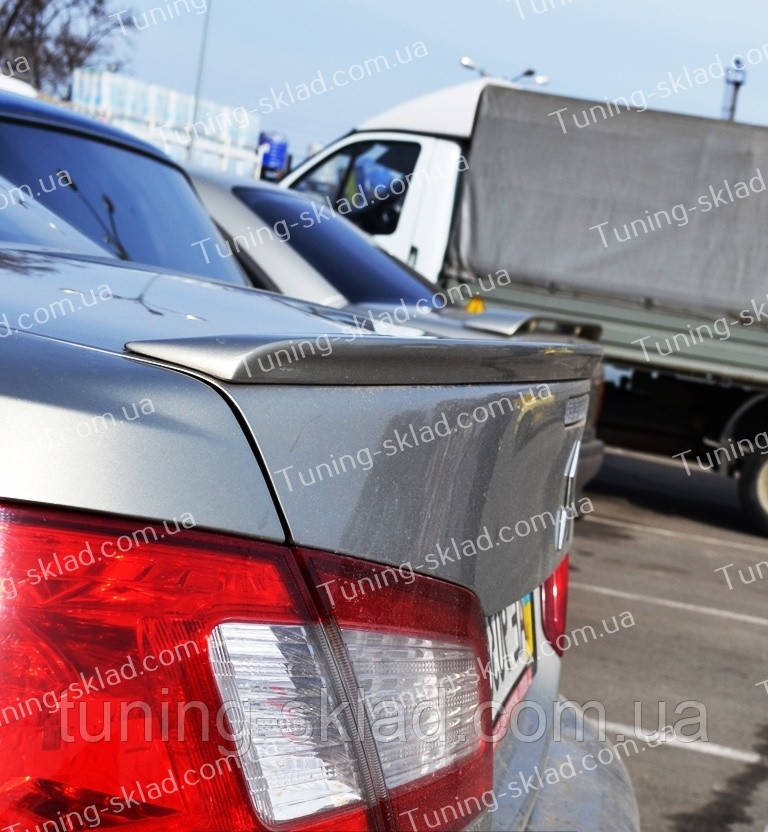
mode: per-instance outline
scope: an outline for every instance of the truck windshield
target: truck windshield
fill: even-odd
[[[398,303],[402,300],[410,305],[424,298],[431,305],[432,293],[429,286],[366,239],[364,235],[347,221],[320,205],[289,192],[263,187],[238,186],[233,189],[234,194],[258,215],[265,224],[274,228],[289,245],[351,303]]]
[[[13,214],[25,211],[31,201],[37,201],[115,257],[148,265],[242,285],[247,282],[235,260],[219,258],[207,262],[196,242],[202,240],[222,240],[185,176],[172,165],[136,151],[80,134],[8,120],[0,122],[0,174],[12,183],[6,206],[0,198],[0,228],[11,227]],[[42,245],[49,245],[45,236],[36,241]]]

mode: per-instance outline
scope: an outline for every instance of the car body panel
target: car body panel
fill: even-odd
[[[301,543],[396,565],[407,562],[417,571],[461,583],[478,594],[488,615],[540,585],[565,554],[555,546],[555,522],[565,496],[565,471],[574,443],[582,436],[583,424],[568,428],[563,424],[566,399],[587,393],[588,383],[580,381],[554,384],[539,398],[535,387],[511,385],[335,388],[246,386],[230,387],[257,441],[294,540]],[[477,541],[486,530],[496,546],[481,552],[484,542],[475,543],[476,555],[458,554],[464,540]],[[446,423],[451,432],[417,444],[413,437],[430,437],[424,428]],[[496,415],[483,423],[465,417],[477,408]],[[502,532],[512,542],[497,541],[500,528],[521,522],[519,532]],[[400,448],[403,435],[413,446]],[[324,395],[324,408],[316,407],[319,396]],[[537,528],[526,535],[526,524]]]
[[[178,372],[147,366],[113,354],[23,332],[12,332],[0,340],[0,411],[2,415],[0,497],[162,521],[192,515],[196,526],[279,541],[286,537],[273,501],[247,441],[229,405],[207,385]],[[222,482],[237,482],[237,488],[221,489]]]
[[[0,253],[0,267],[4,272],[4,295],[0,318],[0,330],[23,329],[66,340],[121,352],[126,341],[135,339],[178,338],[256,331],[263,335],[283,335],[294,332],[306,336],[347,332],[351,328],[334,321],[331,309],[322,314],[303,311],[301,302],[289,302],[280,296],[247,288],[159,271],[133,268],[132,264],[111,260],[65,258],[34,251],[3,249]],[[35,310],[46,310],[38,315],[45,322],[39,323],[34,319]],[[348,325],[352,318],[341,315]]]
[[[431,347],[434,378],[460,379],[463,384],[424,384],[429,372],[414,376],[408,362],[398,360],[397,348],[412,343],[387,336],[364,335],[358,374],[350,387],[343,366],[333,387],[334,356],[314,358],[328,365],[327,388],[304,384],[226,384],[192,362],[155,362],[185,370],[219,389],[251,430],[251,439],[260,449],[293,539],[304,545],[350,553],[388,563],[412,562],[438,544],[477,537],[482,531],[558,510],[563,505],[565,467],[574,442],[582,436],[583,422],[566,429],[564,415],[567,398],[585,394],[600,351],[590,344],[577,349],[523,341],[502,348],[496,340],[465,342],[479,351],[474,377],[468,348],[466,366],[449,362],[450,342],[422,340],[417,346]],[[13,344],[22,321],[34,324],[27,332],[118,354],[117,365],[131,367],[130,361],[148,361],[125,351],[125,343],[146,339],[183,337],[209,351],[221,337],[257,330],[282,339],[286,332],[327,337],[358,334],[337,320],[306,311],[299,303],[251,289],[158,273],[148,273],[107,261],[84,261],[16,251],[3,256],[16,267],[5,276],[6,302],[1,316],[7,345]],[[481,560],[439,564],[433,574],[458,581],[482,594],[488,613],[520,597],[542,581],[556,565],[555,528],[549,527],[490,553],[504,559],[505,568],[491,568]],[[444,415],[454,427],[459,415],[475,411],[486,417],[445,437],[396,454],[382,453],[370,470],[359,469],[312,489],[290,492],[273,472],[290,464],[301,470],[329,460],[317,454],[320,448],[339,455],[377,447],[396,430],[434,425]],[[376,367],[375,344],[391,356],[385,386],[360,386],[370,365]],[[232,531],[254,530],[246,513],[230,521]],[[379,506],[381,522],[373,523],[364,506],[368,501]],[[243,433],[229,414],[230,433]],[[206,479],[198,484],[204,500]],[[107,413],[115,398],[103,402]],[[278,534],[273,523],[268,535]]]

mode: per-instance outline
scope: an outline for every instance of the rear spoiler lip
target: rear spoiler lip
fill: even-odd
[[[556,341],[508,342],[486,340],[415,338],[411,339],[336,334],[315,336],[286,335],[278,336],[232,335],[128,342],[124,348],[130,353],[201,372],[222,381],[238,384],[289,384],[293,385],[372,386],[498,384],[526,382],[552,382],[590,379],[602,356],[602,348],[590,343],[565,343]]]

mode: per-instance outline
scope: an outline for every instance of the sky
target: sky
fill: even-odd
[[[737,120],[768,125],[768,3],[764,0],[562,0],[376,0],[285,0],[271,4],[251,0],[140,0],[132,6],[143,30],[115,37],[115,53],[127,59],[125,74],[190,93],[194,90],[205,14],[210,18],[202,88],[203,97],[225,105],[259,109],[262,129],[286,132],[296,160],[303,157],[310,142],[325,144],[367,118],[412,97],[473,78],[459,63],[464,54],[494,75],[513,75],[530,66],[551,78],[545,92],[601,100],[628,99],[642,106],[715,117],[721,114],[724,82],[719,76],[736,54],[746,60],[747,80],[740,93]],[[301,101],[275,98],[288,85],[296,97],[299,86],[319,77],[334,88]],[[376,56],[386,56],[390,68],[374,69]],[[160,8],[152,19],[141,15]],[[331,85],[334,73],[343,83]]]

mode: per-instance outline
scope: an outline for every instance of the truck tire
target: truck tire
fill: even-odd
[[[764,535],[768,535],[768,455],[752,454],[746,458],[741,471],[739,481],[739,495],[742,506],[754,524]]]

